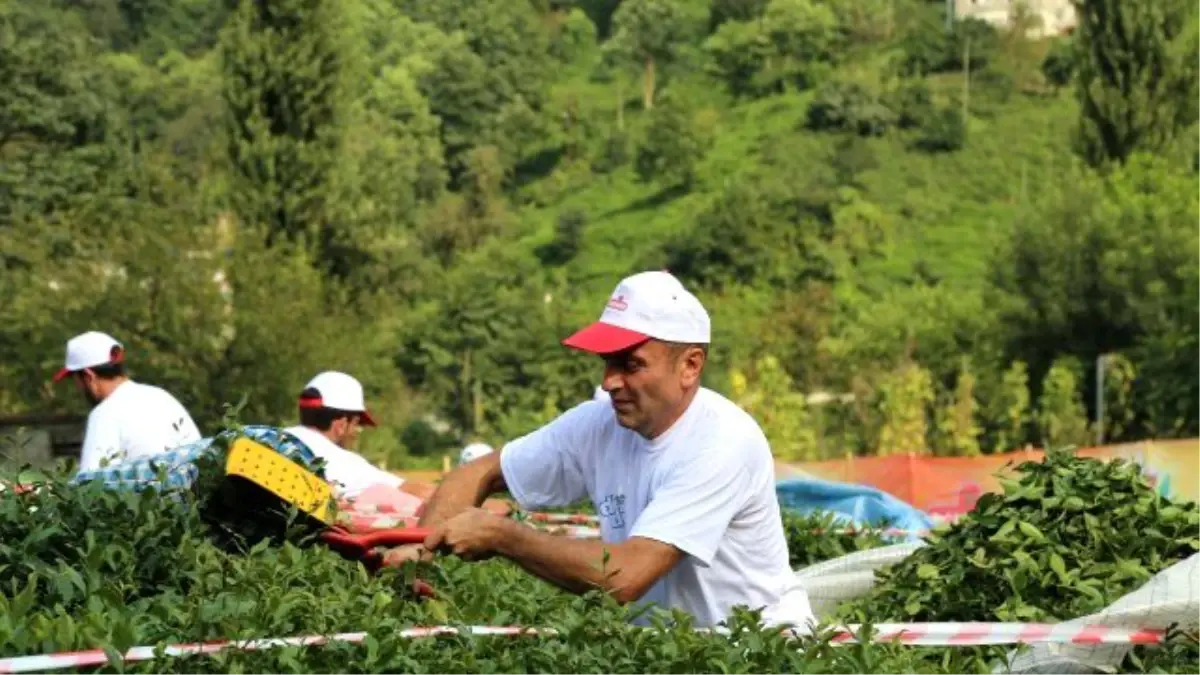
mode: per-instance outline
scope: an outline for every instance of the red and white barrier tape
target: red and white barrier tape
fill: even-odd
[[[405,517],[353,511],[341,511],[341,522],[353,533],[364,533],[377,530],[407,527],[417,527],[418,518],[414,517]],[[544,530],[554,535],[575,539],[600,539],[600,531],[596,528],[568,525],[557,525],[529,522],[529,526]]]
[[[571,538],[588,539],[600,539],[600,530],[596,527],[599,522],[598,517],[587,514],[563,514],[534,512],[528,514],[527,522],[532,525],[543,526],[550,532]],[[349,522],[352,531],[359,532],[397,527],[415,527],[418,519],[412,516],[400,516],[386,507],[367,506],[347,508],[341,511]],[[877,534],[887,537],[904,537],[912,535],[925,536],[930,530],[913,530],[898,528],[862,528],[846,527],[825,530],[819,529],[812,531],[816,534],[856,535],[865,534]]]
[[[541,523],[560,524],[585,525],[595,526],[599,524],[599,520],[598,516],[587,514],[570,514],[533,512],[528,514],[530,520]]]
[[[590,514],[571,514],[561,513],[527,512],[528,521],[549,524],[562,524],[595,526],[599,524],[598,516]],[[395,515],[399,511],[391,504],[355,504],[351,502],[345,502],[339,506],[343,511],[359,513],[364,515],[371,514],[384,514]]]
[[[1142,645],[1162,643],[1164,631],[1155,629],[1137,629],[1091,625],[997,623],[956,623],[876,624],[870,642],[892,642],[921,646],[957,646],[1048,643],[1081,645],[1126,644]],[[366,633],[344,633],[328,636],[306,636],[238,641],[220,641],[171,645],[162,649],[165,656],[182,656],[215,653],[232,649],[247,651],[261,650],[283,646],[321,646],[332,642],[359,643],[366,639]],[[109,662],[104,650],[95,650],[68,652],[0,659],[0,673],[21,673],[100,665]],[[472,626],[461,629],[451,626],[412,627],[401,631],[399,637],[406,639],[462,634],[481,636],[556,635],[556,630],[545,628],[526,628],[511,626]],[[156,647],[140,646],[129,649],[122,657],[127,662],[157,659]],[[860,626],[850,625],[832,635],[832,644],[844,644],[859,641]]]
[[[858,535],[875,534],[887,537],[896,536],[908,536],[912,535],[923,536],[929,534],[931,530],[922,529],[920,530],[914,530],[898,528],[860,528],[846,527],[826,530],[820,529],[813,530],[814,534]]]
[[[905,645],[952,646],[1049,643],[1084,645],[1113,644],[1158,644],[1164,639],[1165,631],[1157,629],[1139,629],[1098,625],[964,622],[942,622],[938,623],[880,623],[873,626],[874,633],[870,641],[875,643],[895,641]],[[857,641],[858,626],[849,626],[833,635],[831,642],[838,644]]]

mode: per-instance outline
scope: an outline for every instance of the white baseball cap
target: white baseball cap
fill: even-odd
[[[689,344],[709,344],[711,337],[710,317],[700,301],[682,285],[678,279],[666,271],[647,271],[625,278],[618,284],[598,321],[563,340],[565,346],[601,355],[623,351],[650,339]]]
[[[485,443],[472,443],[467,446],[461,451],[459,461],[460,465],[465,464],[492,453],[493,449]]]
[[[305,396],[303,392],[298,402],[301,408],[327,408],[360,413],[363,426],[376,426],[376,423],[365,405],[362,385],[357,379],[345,373],[334,371],[326,371],[317,375],[305,385],[305,393],[315,389],[316,396]]]
[[[109,335],[98,331],[89,331],[70,339],[67,343],[64,367],[57,371],[53,377],[54,382],[60,381],[74,372],[103,365],[121,363],[124,359],[124,349],[122,344]]]

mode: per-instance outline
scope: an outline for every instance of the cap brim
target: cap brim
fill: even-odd
[[[369,411],[370,410],[363,410],[360,414],[360,422],[363,426],[367,426],[374,427],[378,425],[375,420]]]
[[[70,375],[72,371],[66,367],[60,369],[54,374],[52,378],[54,382],[58,382],[64,379]]]
[[[632,348],[650,339],[647,335],[610,324],[600,322],[596,322],[561,341],[563,345],[575,349],[601,355],[616,353]]]

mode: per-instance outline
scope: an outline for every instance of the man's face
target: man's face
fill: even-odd
[[[655,340],[651,340],[629,350],[604,357],[605,370],[602,388],[609,393],[618,423],[648,438],[654,437],[666,430],[683,401],[686,394],[698,381],[705,357],[701,349],[693,347],[677,348]]]
[[[358,415],[336,419],[332,424],[330,429],[333,433],[334,438],[332,440],[339,446],[346,449],[352,449],[356,446],[361,430],[361,424]]]
[[[94,407],[101,402],[95,376],[90,370],[85,369],[80,371],[75,371],[72,376],[88,404]]]

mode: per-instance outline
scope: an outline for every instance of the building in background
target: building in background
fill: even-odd
[[[1000,28],[1007,28],[1011,23],[1021,4],[1038,19],[1035,26],[1028,31],[1027,38],[1038,38],[1069,34],[1076,26],[1076,13],[1071,0],[953,0],[955,19],[974,18],[986,22]]]

